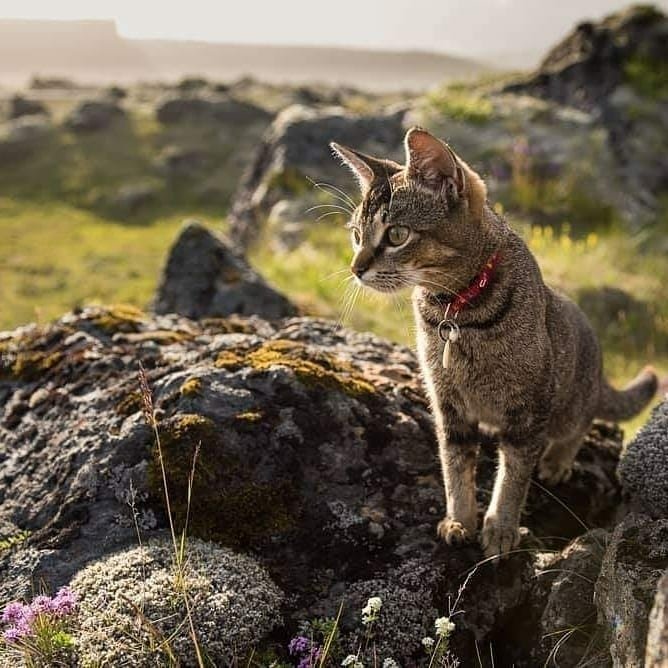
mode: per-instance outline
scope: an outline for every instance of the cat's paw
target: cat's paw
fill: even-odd
[[[501,556],[511,551],[520,542],[520,536],[519,527],[513,524],[504,523],[494,516],[487,516],[484,521],[483,527],[481,532],[480,543],[486,557]]]
[[[567,482],[571,478],[573,470],[573,462],[556,459],[546,458],[542,458],[538,465],[538,476],[540,480],[548,485],[553,486],[563,482]]]
[[[440,521],[437,527],[437,535],[449,545],[459,545],[464,543],[471,539],[471,534],[461,522],[450,518],[446,517]]]

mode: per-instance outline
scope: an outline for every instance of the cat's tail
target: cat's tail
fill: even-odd
[[[646,366],[623,390],[615,390],[603,379],[596,417],[603,420],[614,421],[627,420],[638,414],[650,401],[654,397],[659,385],[657,374],[651,366]]]

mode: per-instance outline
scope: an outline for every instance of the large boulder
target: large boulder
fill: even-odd
[[[125,112],[116,101],[109,99],[101,99],[97,100],[87,100],[80,103],[72,110],[65,120],[65,125],[75,132],[83,132],[83,133],[100,131],[108,128],[115,122],[125,117]]]
[[[347,643],[354,633],[355,607],[374,592],[386,597],[385,614],[396,629],[404,619],[411,636],[386,630],[382,648],[405,665],[421,654],[420,637],[433,632],[433,613],[446,614],[461,587],[453,648],[464,665],[475,661],[476,641],[483,646],[493,639],[496,658],[518,655],[516,638],[541,617],[527,619],[522,611],[535,579],[534,554],[582,532],[581,521],[591,526],[608,524],[619,499],[614,473],[620,447],[618,432],[597,428],[581,452],[572,480],[546,493],[539,485],[532,488],[524,521],[533,532],[524,549],[499,565],[484,562],[476,544],[458,550],[440,545],[434,527],[444,511],[442,485],[430,417],[414,353],[368,334],[349,332],[321,319],[295,318],[272,323],[257,317],[193,320],[173,315],[149,316],[128,307],[90,308],[45,327],[29,327],[1,335],[0,398],[0,530],[7,539],[0,553],[0,599],[28,596],[38,582],[54,588],[110,559],[110,555],[137,545],[164,534],[166,525],[162,472],[164,465],[177,532],[188,522],[190,535],[254,555],[287,597],[283,609],[287,623],[275,637],[284,644],[299,621],[336,614],[341,601],[350,592],[341,633]],[[493,443],[486,443],[480,464],[480,507],[488,502],[495,465]],[[136,373],[140,361],[147,371],[160,443],[159,450],[144,415],[147,408]]]
[[[0,165],[11,165],[30,156],[46,146],[53,133],[53,128],[49,119],[44,116],[24,116],[0,125]]]
[[[297,309],[282,295],[269,286],[251,267],[217,236],[199,223],[190,222],[184,228],[171,249],[157,292],[154,305],[157,313],[178,313],[191,318],[224,317],[233,314],[249,315],[256,314],[271,319],[294,315]]]
[[[156,117],[163,124],[173,124],[185,122],[212,121],[247,124],[251,122],[265,122],[270,118],[270,114],[261,107],[236,99],[227,95],[201,94],[190,94],[186,95],[170,95],[160,101],[156,111]]]
[[[20,95],[15,95],[10,99],[9,104],[8,116],[11,119],[19,118],[24,116],[41,115],[49,116],[49,109],[40,101],[24,97]]]
[[[655,598],[658,580],[668,565],[668,520],[655,520],[647,516],[630,513],[615,529],[603,560],[601,571],[595,585],[595,594],[599,623],[604,630],[614,668],[640,668],[644,665],[650,614]]]
[[[354,114],[339,107],[328,107],[317,109],[295,104],[281,112],[267,131],[251,165],[239,187],[230,216],[231,225],[230,234],[234,241],[245,249],[256,239],[272,206],[282,199],[308,196],[317,193],[315,183],[323,181],[338,187],[350,188],[350,180],[330,153],[329,142],[336,141],[373,154],[400,158],[402,140],[405,129],[403,125],[404,109],[371,115]],[[342,196],[334,191],[334,198]]]

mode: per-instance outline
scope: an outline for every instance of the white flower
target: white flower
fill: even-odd
[[[423,646],[426,650],[431,650],[433,647],[435,643],[434,639],[430,637],[424,637],[421,641],[421,642]]]
[[[449,617],[441,617],[436,619],[434,624],[436,631],[436,635],[442,638],[448,637],[455,628],[455,624],[450,621]]]
[[[391,658],[387,658],[383,660],[382,668],[400,668],[399,664],[393,659]]]
[[[350,666],[350,668],[364,668],[363,663],[359,661],[357,656],[351,654],[344,659],[341,664],[343,666]]]
[[[372,597],[368,599],[366,606],[362,610],[362,624],[367,625],[377,621],[379,613],[382,607],[382,600],[378,597]]]

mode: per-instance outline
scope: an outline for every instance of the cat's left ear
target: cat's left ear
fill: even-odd
[[[458,201],[463,196],[466,186],[466,178],[464,170],[454,153],[446,144],[426,131],[413,126],[407,133],[405,137],[406,163],[407,174],[408,178],[419,182],[451,203]]]
[[[339,144],[335,142],[331,142],[330,147],[336,156],[350,169],[357,180],[363,194],[367,193],[375,179],[379,178],[388,178],[402,169],[400,165],[390,160],[379,159]]]

